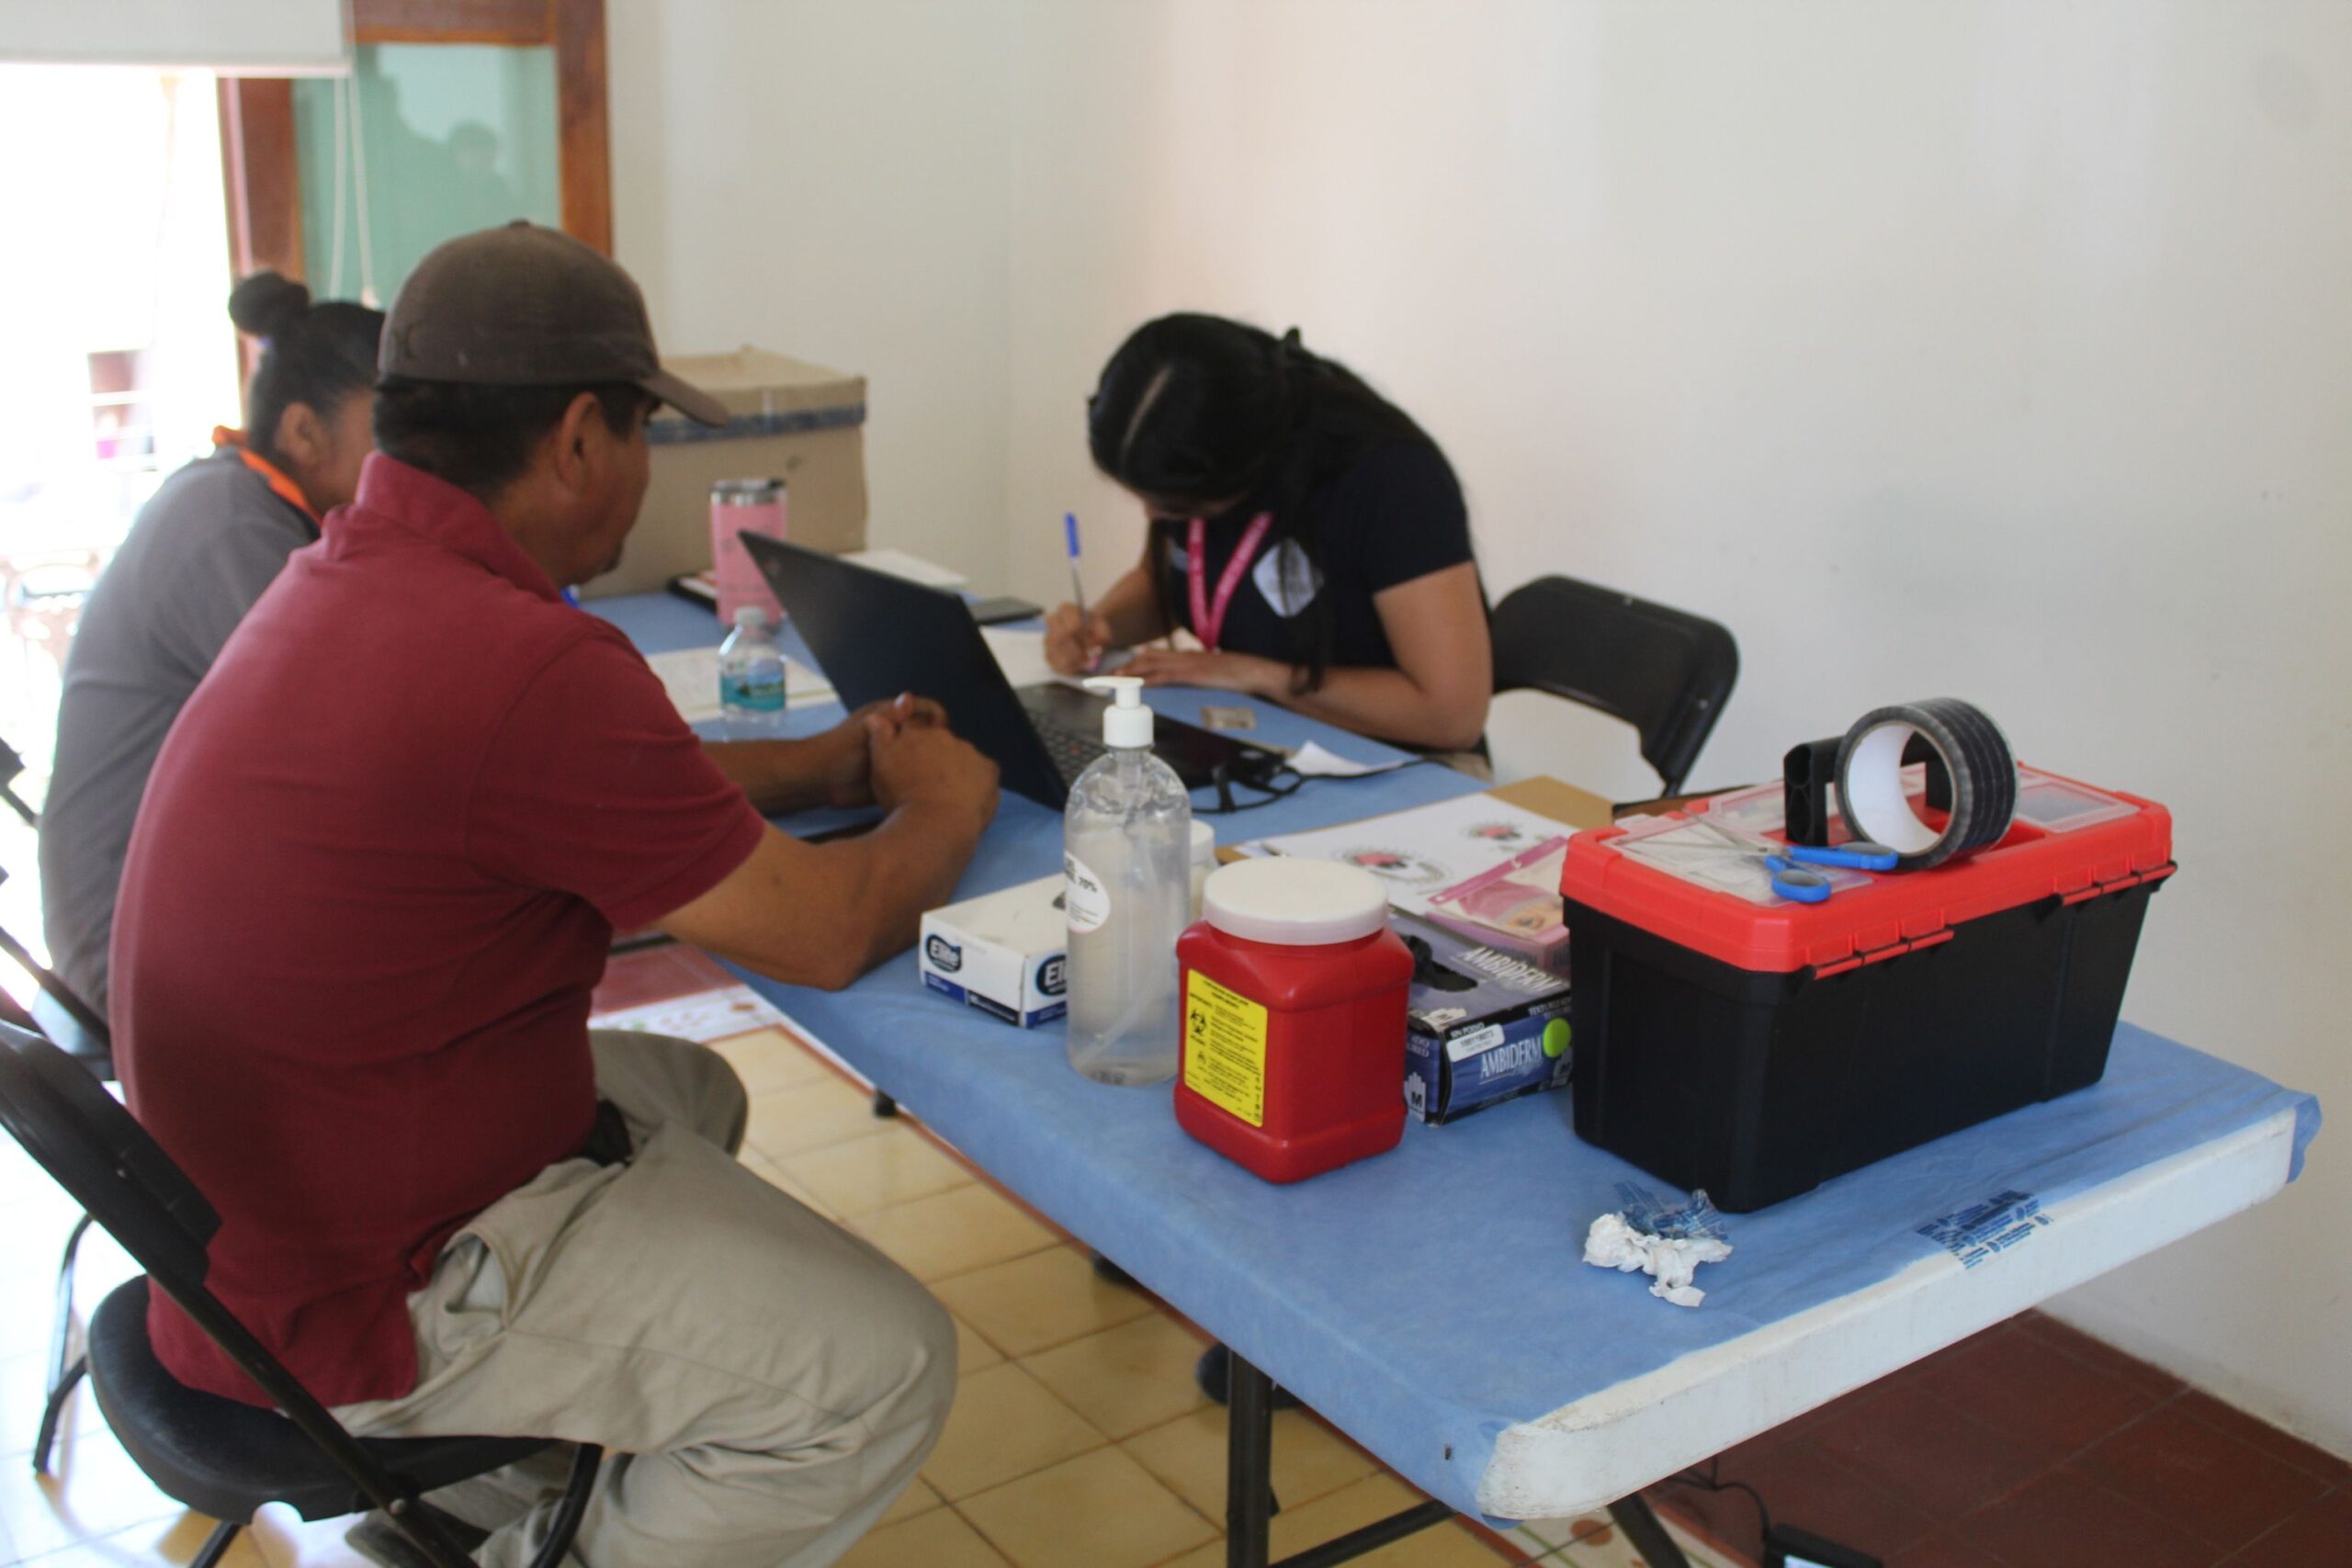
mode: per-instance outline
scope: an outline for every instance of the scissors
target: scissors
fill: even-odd
[[[1689,819],[1723,840],[1722,852],[1761,858],[1770,875],[1771,890],[1779,897],[1796,903],[1817,904],[1827,901],[1835,888],[1829,878],[1810,867],[1827,866],[1875,872],[1893,871],[1896,865],[1897,852],[1884,846],[1861,840],[1833,847],[1775,844],[1768,849],[1737,837],[1701,814]]]

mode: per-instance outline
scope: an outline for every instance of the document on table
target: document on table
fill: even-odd
[[[723,713],[718,693],[718,649],[714,647],[702,647],[649,655],[646,661],[661,680],[666,693],[683,718],[691,724],[719,719]],[[834,700],[833,689],[818,671],[786,655],[786,669],[787,705],[796,706]]]
[[[1487,794],[1474,794],[1325,829],[1268,838],[1242,847],[1244,852],[1335,860],[1363,867],[1385,880],[1392,907],[1414,915],[1428,915],[1430,897],[1562,833],[1562,823]]]

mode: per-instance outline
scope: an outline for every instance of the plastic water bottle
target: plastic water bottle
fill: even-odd
[[[768,625],[764,608],[746,604],[734,611],[734,627],[720,647],[718,663],[721,705],[729,737],[738,739],[772,739],[781,735],[786,697],[783,652]]]
[[[1114,675],[1087,681],[1087,687],[1112,692],[1114,704],[1103,714],[1106,752],[1072,784],[1065,817],[1068,1015],[1068,1055],[1074,1069],[1097,1081],[1125,1085],[1155,1085],[1173,1077],[1180,1061],[1179,975],[1174,947],[1189,922],[1191,824],[1190,798],[1175,772],[1152,753],[1153,715],[1140,701],[1141,681]]]

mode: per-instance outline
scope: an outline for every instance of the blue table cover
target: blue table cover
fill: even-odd
[[[1625,1207],[1628,1190],[1677,1198],[1644,1172],[1574,1136],[1566,1094],[1525,1098],[1442,1128],[1408,1123],[1398,1150],[1291,1187],[1270,1185],[1188,1138],[1173,1122],[1170,1089],[1102,1087],[1068,1068],[1059,1025],[1022,1032],[922,989],[911,952],[833,995],[745,977],[796,1021],[989,1173],[1262,1368],[1432,1496],[1475,1515],[1480,1477],[1500,1431],[1890,1277],[1923,1258],[1998,1239],[2004,1213],[2052,1204],[2293,1109],[2295,1174],[2320,1123],[2316,1099],[2127,1024],[2119,1030],[2102,1082],[1885,1160],[1760,1213],[1727,1218],[1733,1258],[1700,1270],[1705,1305],[1684,1311],[1651,1297],[1646,1280],[1583,1265],[1580,1243],[1593,1217]],[[1447,769],[1417,767],[1358,781],[1314,783],[1275,806],[1216,821],[1223,842],[1399,809],[1478,786]],[[965,897],[1052,873],[1059,863],[1059,817],[1009,795],[958,892]],[[718,630],[707,610],[643,598],[593,604],[651,650],[710,641]],[[1261,703],[1261,736],[1286,746],[1312,738],[1364,761],[1393,753]],[[1204,694],[1159,690],[1154,705],[1182,715]],[[2063,1235],[2026,1226],[2017,1246],[2064,1245]],[[813,707],[794,713],[796,733],[839,716]]]

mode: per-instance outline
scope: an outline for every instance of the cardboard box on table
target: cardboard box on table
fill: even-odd
[[[675,577],[712,567],[709,497],[715,480],[780,476],[787,485],[788,536],[794,542],[835,554],[865,547],[867,513],[862,434],[865,408],[865,378],[748,346],[735,354],[668,359],[666,367],[718,399],[734,416],[724,429],[706,429],[664,407],[650,425],[651,476],[640,515],[617,568],[583,586],[582,594],[592,597],[659,590]]]

